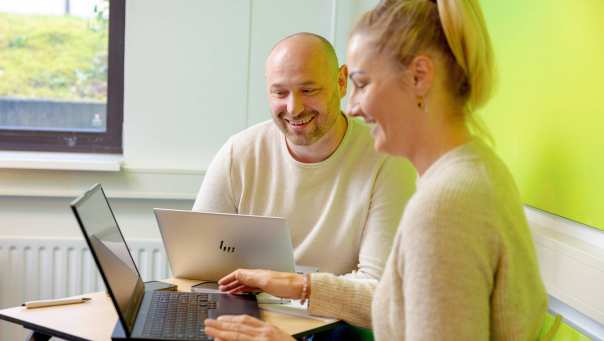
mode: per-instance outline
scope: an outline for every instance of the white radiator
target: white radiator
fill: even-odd
[[[57,298],[104,290],[104,286],[93,259],[83,239],[31,238],[0,238],[0,309],[15,306],[29,300]],[[165,279],[170,276],[169,267],[163,246],[160,240],[128,240],[128,245],[139,270],[144,281]],[[0,326],[0,340],[10,340],[15,339],[16,333],[21,333],[4,321]]]

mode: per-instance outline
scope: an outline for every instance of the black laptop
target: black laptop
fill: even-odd
[[[112,339],[170,340],[211,340],[204,332],[204,320],[227,314],[245,314],[259,318],[258,305],[255,296],[202,293],[193,293],[170,291],[147,291],[141,278],[101,186],[97,184],[70,204],[77,219],[119,317]]]

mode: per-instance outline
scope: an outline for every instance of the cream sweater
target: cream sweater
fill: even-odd
[[[312,275],[310,306],[310,312],[314,314],[337,317],[356,325],[367,327],[372,326],[377,340],[532,340],[537,337],[545,316],[547,303],[543,285],[540,278],[532,239],[514,182],[506,167],[485,144],[479,141],[474,141],[449,152],[434,163],[419,180],[417,193],[410,200],[404,215],[382,279],[378,285],[345,280],[326,274]]]
[[[327,159],[318,163],[301,163],[292,158],[287,148],[284,136],[271,120],[249,128],[233,136],[216,155],[207,172],[193,208],[193,210],[285,217],[291,230],[295,261],[299,265],[318,267],[322,271],[340,275],[345,274],[349,277],[379,279],[383,271],[405,204],[415,189],[416,172],[410,163],[400,158],[394,158],[375,152],[369,128],[359,120],[349,118],[347,131],[336,151]]]

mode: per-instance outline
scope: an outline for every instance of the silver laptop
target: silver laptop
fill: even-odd
[[[288,272],[295,270],[290,231],[284,218],[216,213],[211,213],[181,210],[161,209],[154,209],[173,275],[179,278],[183,278],[216,281],[238,268],[257,268]]]

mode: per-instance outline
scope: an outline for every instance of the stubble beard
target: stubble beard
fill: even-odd
[[[316,115],[311,123],[313,125],[313,129],[305,134],[300,134],[289,130],[289,124],[281,117],[284,115],[279,115],[280,122],[279,126],[280,130],[284,133],[289,143],[301,146],[308,146],[314,144],[329,132],[335,125],[340,114],[340,106],[339,97],[335,91],[329,103],[328,111],[321,115],[318,111],[305,112],[300,116],[305,117],[308,115]],[[329,117],[329,120],[325,122],[320,123],[321,116],[325,116]]]

